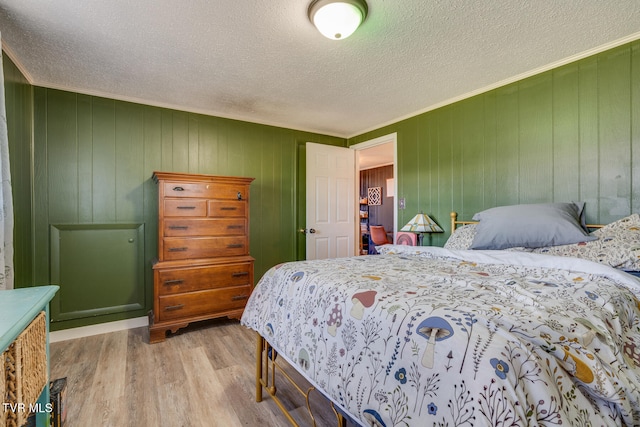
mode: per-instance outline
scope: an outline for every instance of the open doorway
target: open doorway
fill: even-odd
[[[375,242],[372,241],[371,226],[384,227],[388,242],[395,242],[397,209],[396,199],[397,171],[396,149],[397,145],[397,134],[387,135],[349,147],[356,150],[356,190],[358,194],[358,212],[359,222],[358,231],[360,244],[359,253],[364,254],[375,253]],[[377,237],[377,241],[384,240],[384,232],[381,237]]]

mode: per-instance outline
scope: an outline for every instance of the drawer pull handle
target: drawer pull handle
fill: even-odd
[[[181,284],[185,281],[181,279],[176,279],[178,280],[168,280],[164,281],[164,285],[168,285],[168,286],[177,284]]]
[[[188,226],[169,226],[169,229],[176,230],[187,230],[188,228]]]
[[[194,206],[177,206],[177,209],[181,209],[190,210],[196,209],[196,207]]]
[[[177,186],[172,189],[175,191],[184,191],[184,188],[179,186]]]
[[[173,247],[168,249],[170,253],[171,252],[176,252],[187,251],[188,249],[188,247]]]
[[[229,225],[228,224],[227,229],[241,229],[244,227],[241,225]]]
[[[247,299],[249,297],[246,295],[236,295],[231,298],[232,301],[236,301],[243,300]]]
[[[233,274],[232,272],[232,277],[237,277],[248,276],[249,274],[249,272],[234,272]]]
[[[233,211],[237,209],[236,207],[221,207],[221,210],[228,211]]]
[[[237,200],[243,200],[242,197],[242,196],[241,192],[237,192]]]
[[[184,306],[184,304],[180,304],[176,305],[170,306],[165,307],[165,311],[172,311],[182,309]]]
[[[242,244],[230,244],[226,246],[228,247],[227,248],[231,249],[232,248],[241,248],[245,246]]]

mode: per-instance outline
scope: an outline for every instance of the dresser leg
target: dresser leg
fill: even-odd
[[[150,327],[149,330],[149,343],[151,344],[165,341],[167,329],[163,328],[156,328]]]
[[[188,327],[190,322],[181,322],[179,323],[166,324],[158,325],[150,324],[149,329],[150,344],[155,343],[162,342],[166,339],[168,330],[172,333],[176,333],[179,329]]]

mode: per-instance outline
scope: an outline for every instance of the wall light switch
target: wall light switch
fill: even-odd
[[[405,198],[399,198],[398,202],[399,204],[399,209],[405,209]]]

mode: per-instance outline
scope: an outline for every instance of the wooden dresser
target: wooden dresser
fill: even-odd
[[[253,178],[230,177],[176,173],[154,172],[153,179],[157,182],[159,191],[158,242],[158,259],[154,264],[154,306],[150,321],[150,343],[159,342],[165,340],[167,331],[175,332],[192,322],[221,317],[240,318],[253,286],[253,259],[249,254],[249,188]]]

